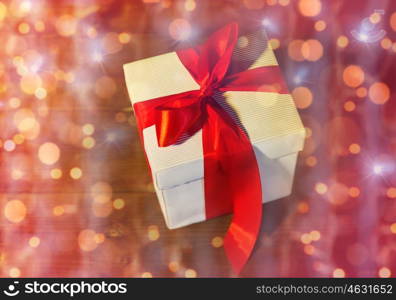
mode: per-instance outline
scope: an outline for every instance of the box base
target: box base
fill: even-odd
[[[204,186],[203,178],[167,189],[155,189],[160,202],[161,208],[165,217],[166,223],[169,229],[174,229],[178,228],[206,220],[205,209]],[[255,153],[259,168],[263,193],[263,201],[264,203],[288,196],[291,192],[298,152],[274,159],[267,158],[260,150],[255,148]]]

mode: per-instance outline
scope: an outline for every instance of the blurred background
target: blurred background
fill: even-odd
[[[383,0],[245,0],[241,1],[155,0],[93,0],[55,1],[33,0],[0,0],[0,273],[2,277],[114,277],[189,277],[234,276],[223,251],[222,240],[231,219],[227,216],[172,231],[166,228],[153,188],[136,127],[123,76],[122,64],[163,53],[204,40],[210,33],[231,21],[238,21],[243,34],[258,28],[265,28],[289,88],[293,95],[307,131],[305,150],[300,153],[292,196],[265,205],[261,235],[254,253],[240,276],[276,277],[281,276],[332,277],[390,277],[396,275],[396,83],[396,2]]]

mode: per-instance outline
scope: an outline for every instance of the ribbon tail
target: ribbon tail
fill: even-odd
[[[224,240],[224,248],[234,270],[238,275],[251,254],[257,239],[261,223],[262,209],[262,194],[259,170],[253,148],[246,134],[219,105],[213,101],[211,105],[207,105],[208,118],[203,127],[203,144],[205,156],[204,162],[205,184],[205,201],[207,217],[211,217],[213,209],[219,210],[217,206],[222,205],[226,213],[227,205],[231,205],[234,214],[231,223]],[[231,197],[232,201],[225,201],[225,197]]]

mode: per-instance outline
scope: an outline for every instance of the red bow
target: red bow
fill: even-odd
[[[215,33],[201,46],[178,51],[177,54],[182,63],[200,86],[201,89],[135,103],[134,108],[141,132],[146,127],[155,125],[159,147],[164,147],[175,144],[185,135],[191,136],[201,129],[203,142],[205,203],[206,217],[210,218],[233,211],[234,215],[230,226],[224,240],[224,246],[227,254],[235,271],[239,273],[249,257],[255,244],[261,223],[262,207],[262,195],[259,170],[251,143],[246,133],[232,118],[214,98],[212,94],[228,91],[266,91],[271,92],[271,85],[276,85],[280,93],[288,93],[280,72],[278,66],[259,67],[234,74],[228,74],[229,67],[238,35],[238,27],[237,23],[231,23]]]

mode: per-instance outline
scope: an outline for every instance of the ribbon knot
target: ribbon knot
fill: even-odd
[[[200,90],[200,96],[199,94],[200,99],[211,98],[214,93],[216,89],[213,87],[210,86],[202,88]]]
[[[238,27],[237,23],[231,23],[213,34],[202,46],[177,51],[178,57],[194,79],[199,85],[201,89],[135,103],[134,108],[141,134],[143,129],[155,125],[159,147],[166,147],[178,143],[182,137],[194,135],[197,131],[202,130],[202,136],[204,172],[205,210],[207,219],[227,213],[234,212],[233,218],[224,240],[224,247],[234,269],[238,274],[252,252],[260,228],[262,209],[262,196],[260,175],[254,152],[249,139],[244,130],[239,127],[225,110],[216,101],[213,97],[214,92],[237,91],[272,91],[271,86],[275,84],[280,86],[279,94],[288,92],[277,66],[269,66],[252,69],[233,74],[227,74],[238,35]]]

